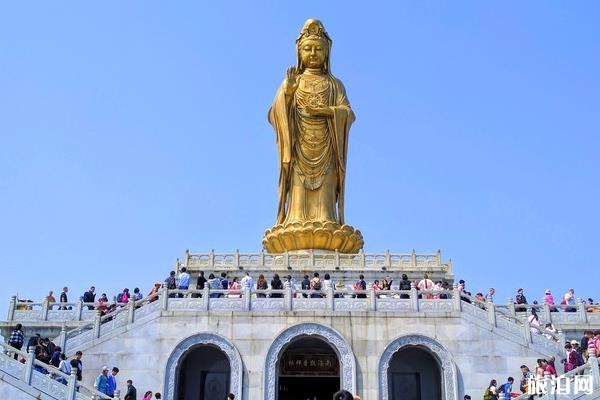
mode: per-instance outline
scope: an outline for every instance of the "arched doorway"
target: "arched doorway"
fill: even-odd
[[[336,354],[339,364],[339,374],[338,389],[342,388],[354,393],[356,388],[356,361],[350,345],[340,333],[328,326],[314,323],[306,323],[293,326],[282,331],[274,340],[267,353],[265,364],[265,378],[264,400],[288,400],[287,396],[280,395],[279,384],[281,367],[280,363],[286,350],[290,350],[290,355],[295,350],[309,343],[303,339],[315,339],[321,342],[317,344],[323,348],[326,344]],[[333,398],[330,394],[326,399]],[[310,359],[307,364],[310,366]]]
[[[459,400],[457,386],[457,370],[451,354],[440,343],[433,339],[422,335],[408,335],[396,339],[385,348],[379,363],[379,395],[381,400],[427,400],[431,399],[454,400]]]
[[[177,380],[177,389],[176,400],[202,400],[225,399],[229,392],[231,368],[226,356],[221,350],[211,345],[198,345],[184,354],[179,368]]]
[[[171,400],[201,400],[224,399],[227,393],[231,392],[235,394],[236,398],[243,398],[242,388],[243,368],[241,357],[238,350],[226,338],[210,333],[200,333],[189,337],[176,345],[167,362],[164,388],[165,398]]]
[[[390,361],[387,373],[388,385],[388,400],[412,400],[441,399],[441,371],[438,362],[434,358],[429,351],[417,346],[407,346],[395,352]]]
[[[333,394],[340,389],[340,365],[338,355],[331,346],[322,339],[315,337],[303,336],[295,339],[283,349],[278,365],[278,394],[277,398],[282,400],[331,399]]]

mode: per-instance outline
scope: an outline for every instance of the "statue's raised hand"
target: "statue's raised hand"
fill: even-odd
[[[293,95],[298,87],[299,83],[299,76],[298,71],[296,67],[293,66],[288,68],[286,72],[285,91],[286,95],[291,96]]]

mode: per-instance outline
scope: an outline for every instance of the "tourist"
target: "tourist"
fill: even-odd
[[[433,299],[440,299],[441,297],[442,286],[442,282],[441,281],[437,281],[434,283],[433,290]]]
[[[310,282],[309,275],[305,274],[301,283],[301,289],[304,291],[306,291],[310,290]],[[305,298],[309,297],[307,296],[309,295],[305,292],[303,292],[302,295]]]
[[[13,331],[11,332],[8,343],[9,345],[18,350],[22,350],[21,349],[24,343],[24,337],[23,328],[21,323],[17,323]],[[14,354],[14,359],[18,361],[18,354],[16,351]]]
[[[101,393],[106,394],[108,394],[108,375],[109,369],[106,365],[102,369],[102,371],[97,377],[94,384],[95,389]]]
[[[551,364],[548,360],[544,359],[542,359],[542,366],[544,369],[544,373],[547,372],[552,376],[556,378],[558,376],[557,373],[557,372],[553,364]]]
[[[135,289],[134,287],[134,292],[132,297],[136,302],[142,300],[143,296],[139,288],[140,287],[136,287]]]
[[[254,289],[254,281],[252,277],[250,276],[250,272],[248,271],[246,271],[244,276],[241,280],[241,285],[243,290],[249,289],[252,290]]]
[[[409,279],[408,278],[407,274],[403,273],[402,275],[402,279],[399,284],[399,290],[402,291],[410,291],[411,289],[411,283]],[[411,296],[407,293],[401,293],[400,296],[401,299],[407,299]]]
[[[550,311],[552,312],[556,312],[558,311],[556,307],[555,306],[554,298],[552,294],[550,289],[546,289],[544,295],[544,303],[549,305]]]
[[[158,294],[162,284],[159,282],[155,282],[154,286],[148,294],[147,297],[149,298],[148,302],[150,303],[157,300],[158,298]]]
[[[427,273],[425,273],[423,279],[417,284],[417,288],[421,291],[430,291],[433,289],[433,285],[434,285],[432,280],[430,280]],[[433,295],[429,292],[422,297],[428,299],[432,299]]]
[[[45,300],[48,304],[48,308],[51,309],[52,309],[53,304],[56,303],[56,300],[54,296],[53,297],[53,292],[51,289],[48,294],[45,299]]]
[[[515,304],[520,305],[525,305],[527,304],[527,300],[524,294],[524,290],[521,288],[517,289],[517,294],[515,300]],[[522,306],[520,307],[515,307],[515,311],[519,312],[520,311],[526,311],[526,307]]]
[[[322,290],[325,296],[327,296],[327,295],[334,286],[329,273],[325,273],[322,283]]]
[[[88,303],[88,306],[87,306],[89,310],[93,310],[95,306],[90,304],[90,303],[94,303],[96,294],[95,293],[95,287],[91,285],[90,289],[83,294],[83,301],[84,303]]]
[[[572,344],[569,342],[567,342],[564,347],[565,350],[566,358],[561,361],[564,363],[564,373],[566,373],[574,369],[578,366],[578,357],[577,353],[573,348]]]
[[[59,346],[55,346],[53,351],[51,357],[49,364],[57,368],[59,367],[60,363],[60,357],[62,352],[62,348]]]
[[[41,339],[41,337],[40,333],[37,333],[33,336],[29,338],[26,349],[26,352],[29,353],[30,349],[36,350],[35,349]]]
[[[241,286],[239,282],[237,277],[234,277],[230,285],[228,297],[233,298],[238,298],[242,297],[240,292]]]
[[[485,304],[485,298],[481,292],[477,292],[474,298],[476,306],[484,310],[486,309]]]
[[[200,291],[204,290],[206,283],[207,285],[207,280],[204,275],[204,271],[199,271],[199,272],[196,283],[196,290],[200,290]],[[195,298],[202,297],[202,293],[197,293],[191,296]]]
[[[68,287],[65,286],[62,291],[59,298],[61,305],[59,308],[59,310],[64,310],[71,309],[71,307],[68,307],[65,305],[64,304],[68,303],[68,298],[67,294],[68,292]]]
[[[123,400],[137,400],[137,391],[135,387],[133,384],[131,379],[130,379],[126,381],[127,386],[127,390]]]
[[[507,382],[501,385],[498,389],[498,394],[503,393],[504,395],[504,399],[509,399],[511,398],[512,386],[514,381],[514,377],[508,377]]]
[[[169,275],[164,281],[166,286],[169,291],[177,289],[177,284],[175,274],[176,276],[176,272],[172,270],[173,271],[170,271]],[[172,298],[176,297],[176,293],[169,293],[168,298]]]
[[[155,399],[157,400],[161,400],[162,398],[162,397],[161,393],[157,392],[156,394],[155,392]]]
[[[116,376],[119,372],[119,368],[117,367],[113,367],[109,376],[108,374],[108,390],[107,394],[111,397],[114,397],[114,394],[117,388],[117,385]]]
[[[495,293],[495,289],[494,288],[490,288],[486,296],[486,302],[493,302],[493,297]]]
[[[209,296],[211,298],[217,298],[221,295],[218,291],[222,290],[221,282],[219,278],[217,278],[212,272],[209,276],[207,283],[210,291]]]
[[[279,298],[283,297],[283,294],[279,291],[283,289],[283,284],[278,274],[274,273],[272,281],[271,279],[271,290],[276,290],[277,292],[269,294],[271,298]]]
[[[574,295],[574,289],[569,289],[565,295],[563,296],[563,300],[561,301],[561,305],[565,305],[569,307],[565,307],[564,311],[569,312],[573,312],[577,311],[576,307],[576,303]]]
[[[227,278],[227,273],[222,271],[220,279],[221,285],[221,289],[226,290],[230,289],[229,288],[229,282]],[[221,293],[219,297],[224,297],[224,293]]]
[[[311,295],[309,296],[312,298],[322,298],[322,283],[318,272],[314,272],[313,277],[310,282]]]
[[[180,271],[180,273],[178,277],[179,281],[178,282],[178,289],[183,291],[187,291],[189,289],[190,279],[190,275],[187,271],[187,267],[182,267]],[[178,295],[179,299],[184,297],[184,293],[179,293]]]
[[[551,340],[558,341],[556,334],[559,332],[557,330],[552,323],[546,323],[545,326],[543,335],[548,339]]]
[[[366,290],[367,284],[366,286],[366,282],[364,279],[364,275],[360,273],[359,278],[355,283],[354,286],[354,290],[356,291],[360,291],[363,293],[359,293],[355,294],[356,298],[365,298],[368,296],[363,292]]]
[[[539,330],[540,324],[539,318],[538,316],[535,308],[531,308],[531,314],[528,318],[528,321],[530,328],[531,333],[536,334],[540,334],[540,328]]]
[[[81,381],[82,379],[82,363],[81,359],[83,354],[81,351],[77,351],[73,359],[71,359],[70,363],[71,369],[76,368],[76,377],[77,381]]]
[[[497,380],[493,379],[492,378],[489,385],[486,389],[484,395],[484,400],[498,400]]]
[[[65,353],[61,353],[60,356],[60,360],[58,368],[60,371],[68,376],[70,376],[71,372],[71,367],[70,363],[67,359]],[[61,383],[66,385],[68,380],[64,377],[58,374],[54,375],[54,379]]]
[[[263,274],[260,274],[256,285],[256,289],[262,292],[257,293],[257,298],[265,298],[267,295],[264,291],[268,290],[268,283]]]
[[[147,393],[146,391],[142,400],[152,400],[152,398],[153,392],[151,391],[147,391]]]
[[[97,309],[100,313],[101,315],[105,315],[107,311],[108,307],[108,303],[109,301],[107,297],[106,293],[102,293],[101,297],[98,300],[98,304]]]
[[[120,293],[117,297],[117,302],[121,304],[122,305],[124,305],[128,303],[130,298],[129,290],[128,288],[124,288],[122,293]]]
[[[393,280],[388,276],[386,276],[381,282],[382,291],[383,290],[388,290],[386,291],[392,290],[392,284]]]

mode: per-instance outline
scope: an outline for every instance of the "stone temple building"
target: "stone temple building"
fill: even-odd
[[[83,380],[77,383],[73,375],[64,384],[39,371],[40,367],[61,375],[22,349],[15,360],[9,347],[0,358],[0,393],[3,399],[80,399],[106,398],[94,391],[94,380],[104,365],[119,367],[117,398],[123,399],[126,379],[132,379],[138,390],[138,400],[146,390],[160,391],[166,400],[223,400],[229,391],[239,399],[289,400],[330,399],[334,391],[344,388],[364,399],[438,399],[459,400],[467,393],[478,399],[492,377],[501,382],[509,376],[519,377],[519,365],[526,364],[533,368],[537,359],[553,356],[562,359],[565,338],[580,337],[584,329],[600,329],[600,313],[587,312],[581,302],[576,312],[550,312],[548,305],[539,305],[540,320],[553,322],[560,332],[546,335],[532,333],[524,311],[516,310],[512,301],[501,303],[477,303],[452,285],[450,290],[429,294],[414,287],[404,292],[396,289],[402,273],[415,282],[427,272],[432,279],[453,283],[452,263],[442,259],[441,254],[393,253],[351,255],[319,251],[303,251],[276,255],[264,253],[195,254],[187,252],[176,268],[186,267],[192,274],[192,283],[200,270],[218,275],[224,271],[229,279],[249,274],[255,281],[261,273],[270,280],[274,273],[284,276],[291,275],[296,281],[282,290],[245,288],[229,291],[208,289],[177,292],[161,287],[156,296],[123,304],[114,312],[102,315],[94,307],[98,304],[71,303],[63,310],[56,304],[10,301],[7,319],[0,324],[3,336],[7,338],[15,325],[20,322],[28,333],[38,332],[63,348],[70,359],[78,350],[83,352]],[[368,282],[389,276],[394,282],[390,291],[355,290],[353,284],[362,272]],[[306,273],[312,278],[317,271],[321,278],[327,273],[337,285],[319,290],[302,290],[300,282]],[[598,392],[598,368],[596,359],[580,369],[591,376]],[[597,393],[573,397],[573,392],[555,398],[599,398]]]

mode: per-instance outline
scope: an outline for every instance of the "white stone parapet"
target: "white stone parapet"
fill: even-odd
[[[177,262],[178,266],[182,264],[187,267],[189,271],[193,271],[217,269],[222,270],[238,270],[243,269],[258,270],[262,269],[269,270],[301,269],[306,268],[318,270],[338,270],[351,271],[384,270],[407,272],[442,272],[446,274],[452,274],[452,260],[442,261],[440,251],[427,254],[418,254],[414,250],[410,253],[392,253],[388,251],[384,253],[370,253],[344,254],[337,252],[313,250],[287,252],[279,254],[272,254],[263,252],[253,253],[241,253],[237,250],[232,253],[216,253],[212,251],[208,253],[192,253],[187,249],[183,262]]]

